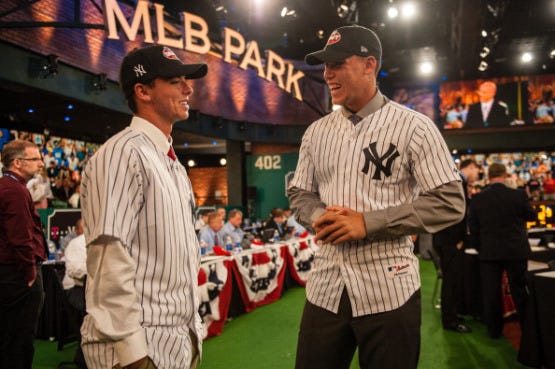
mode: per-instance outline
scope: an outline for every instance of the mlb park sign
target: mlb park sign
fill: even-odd
[[[211,42],[208,36],[209,32],[208,24],[202,17],[186,12],[182,12],[183,23],[180,37],[168,36],[164,25],[164,5],[153,3],[154,11],[153,20],[150,13],[151,4],[149,1],[139,0],[129,20],[127,18],[116,0],[103,0],[105,20],[109,39],[119,40],[118,25],[127,40],[135,41],[140,28],[144,34],[144,43],[154,43],[199,54],[207,54],[211,49]],[[227,63],[233,63],[237,58],[239,68],[246,70],[250,68],[256,71],[259,77],[271,82],[277,83],[277,86],[299,100],[303,100],[299,85],[299,80],[304,77],[304,73],[295,70],[293,65],[285,61],[278,55],[271,50],[267,51],[266,58],[262,58],[258,43],[253,40],[247,42],[240,33],[232,29],[225,27],[223,31],[222,60]],[[153,36],[153,28],[155,28],[156,41]]]

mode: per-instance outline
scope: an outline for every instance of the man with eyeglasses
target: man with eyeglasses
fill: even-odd
[[[44,296],[40,264],[46,259],[48,253],[40,218],[35,208],[26,184],[44,165],[37,146],[32,142],[21,140],[15,140],[4,145],[1,156],[4,174],[0,179],[0,368],[20,368],[31,369],[34,351],[33,345],[35,328]]]

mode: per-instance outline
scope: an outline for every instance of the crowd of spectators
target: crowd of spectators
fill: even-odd
[[[508,175],[506,182],[511,187],[525,190],[532,201],[555,200],[555,181],[553,178],[553,170],[555,170],[555,153],[543,152],[537,152],[533,153],[492,153],[487,155],[479,154],[461,156],[460,160],[469,159],[473,159],[480,165],[481,171],[480,176],[481,180],[474,183],[473,191],[478,191],[485,186],[485,177],[487,179],[488,169],[491,164],[496,162],[505,165]]]
[[[0,128],[0,151],[3,144],[14,139],[23,139],[33,142],[39,146],[45,165],[44,169],[41,174],[30,180],[27,185],[37,208],[51,207],[56,208],[80,208],[79,198],[81,175],[89,159],[100,145],[71,139]]]

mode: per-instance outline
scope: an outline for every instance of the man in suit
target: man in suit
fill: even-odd
[[[508,276],[511,293],[519,316],[522,322],[527,294],[526,289],[526,282],[527,260],[531,252],[527,236],[526,221],[536,219],[536,214],[525,192],[506,187],[504,181],[507,176],[506,167],[499,163],[492,163],[489,168],[489,185],[478,194],[473,197],[470,208],[470,227],[473,244],[479,250],[480,272],[482,281],[483,311],[483,318],[491,338],[497,338],[501,335],[503,326],[501,285],[502,274],[505,269]]]
[[[470,105],[464,128],[479,128],[490,127],[509,126],[511,121],[509,114],[508,107],[504,102],[495,99],[497,88],[496,83],[487,80],[480,85],[477,91],[480,101],[481,102]]]
[[[451,330],[461,333],[467,333],[472,331],[457,317],[457,309],[462,297],[461,293],[463,280],[463,246],[468,246],[467,231],[467,211],[465,211],[465,215],[462,221],[447,228],[433,235],[433,246],[435,250],[440,258],[440,263],[443,279],[441,293],[441,318],[444,329]],[[467,186],[478,180],[479,174],[479,168],[476,162],[471,159],[466,159],[460,163],[460,170],[465,196],[466,209],[468,209],[470,201],[468,194]]]

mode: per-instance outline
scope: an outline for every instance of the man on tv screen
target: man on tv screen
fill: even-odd
[[[464,128],[479,128],[490,127],[509,126],[511,121],[507,104],[499,100],[495,99],[497,88],[496,83],[487,80],[480,85],[477,91],[480,100],[481,101],[470,105]]]

